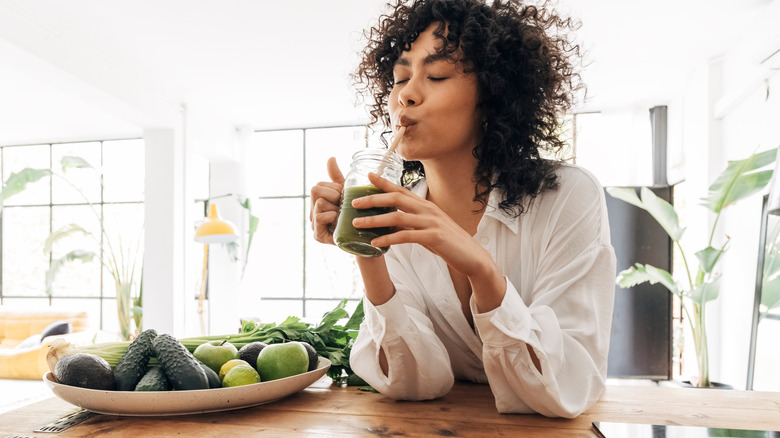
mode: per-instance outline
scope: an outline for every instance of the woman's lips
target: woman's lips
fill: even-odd
[[[404,116],[401,116],[399,120],[398,125],[395,127],[399,128],[403,126],[408,128],[409,127],[416,124],[418,122],[417,121],[408,117]]]

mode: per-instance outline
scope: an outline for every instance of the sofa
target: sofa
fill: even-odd
[[[40,379],[48,370],[46,359],[49,345],[57,338],[77,339],[87,337],[90,333],[90,320],[87,312],[79,311],[59,311],[50,309],[40,310],[6,310],[0,309],[0,379]],[[50,335],[41,340],[41,336],[48,327]]]

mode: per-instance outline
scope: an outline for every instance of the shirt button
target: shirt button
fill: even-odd
[[[481,237],[479,241],[480,241],[481,244],[486,245],[489,243],[489,239],[490,238],[482,236],[484,237]]]

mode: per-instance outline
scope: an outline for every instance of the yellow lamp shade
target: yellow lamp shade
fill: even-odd
[[[207,220],[197,227],[194,239],[199,242],[207,244],[218,243],[225,243],[237,240],[239,237],[233,224],[228,221],[221,219],[219,215],[215,204],[211,204]]]

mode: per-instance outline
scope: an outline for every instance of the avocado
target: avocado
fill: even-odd
[[[199,360],[199,364],[203,370],[206,375],[210,389],[217,388],[222,388],[222,382],[221,382],[218,374],[212,369]]]
[[[309,362],[307,371],[312,371],[316,369],[318,365],[319,356],[313,346],[306,342],[301,341],[300,343],[304,346],[308,354]]]
[[[166,376],[175,390],[186,390],[209,389],[209,384],[208,379],[198,360],[174,337],[168,334],[159,334],[152,343],[155,356],[157,357]]]
[[[106,360],[97,355],[86,353],[74,353],[63,356],[55,365],[55,377],[61,384],[99,390],[114,390],[114,375],[110,366]]]
[[[239,356],[238,358],[245,361],[251,365],[256,369],[257,357],[260,353],[268,344],[258,341],[250,342],[239,349]]]
[[[160,367],[151,367],[140,380],[134,389],[136,391],[169,391],[173,388],[171,384]]]

